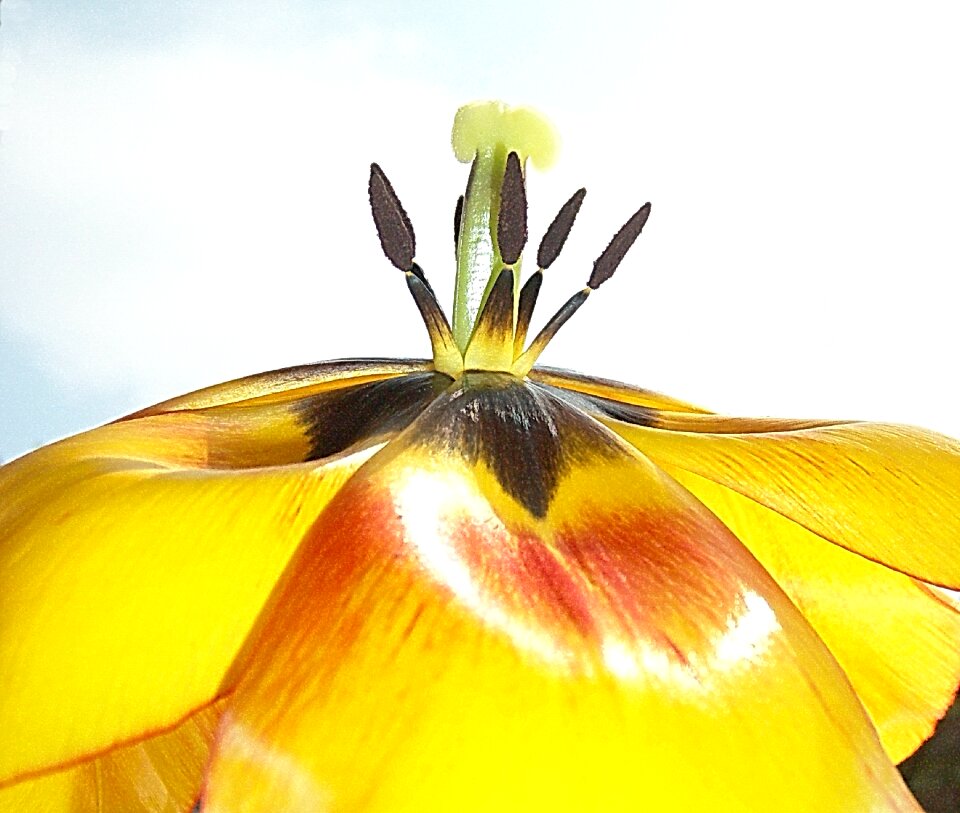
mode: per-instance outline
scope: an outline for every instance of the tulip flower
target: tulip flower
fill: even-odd
[[[448,321],[418,263],[411,223],[384,171],[372,165],[368,193],[384,255],[402,274],[428,329],[432,359],[335,361],[265,373],[185,395],[28,454],[0,469],[0,811],[385,811],[551,811],[875,812],[920,810],[894,767],[929,736],[960,682],[960,608],[943,588],[960,588],[960,443],[922,429],[848,421],[727,418],[645,389],[535,365],[551,336],[614,274],[646,223],[651,205],[641,206],[599,255],[586,282],[532,340],[527,338],[539,287],[570,233],[585,192],[574,193],[547,230],[525,282],[519,258],[527,240],[525,166],[550,161],[552,131],[535,113],[489,104],[464,107],[455,121],[454,151],[473,166],[455,217],[458,275],[452,321]]]

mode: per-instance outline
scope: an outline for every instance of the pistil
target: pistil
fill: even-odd
[[[461,162],[473,162],[457,230],[457,268],[453,312],[453,335],[458,347],[465,352],[481,309],[504,263],[497,236],[497,229],[501,191],[509,153],[516,152],[521,168],[529,157],[537,168],[546,169],[553,161],[557,144],[555,132],[547,120],[530,108],[510,108],[499,102],[481,102],[462,107],[456,114],[452,137],[454,152]],[[519,261],[514,266],[514,302],[519,294]]]

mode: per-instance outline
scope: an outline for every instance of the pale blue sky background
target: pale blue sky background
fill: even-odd
[[[423,355],[429,346],[400,278],[380,255],[367,209],[365,185],[370,160],[382,163],[414,219],[421,261],[447,303],[452,286],[450,213],[467,173],[448,149],[449,123],[458,104],[482,96],[535,105],[552,117],[565,139],[560,161],[548,174],[530,171],[531,225],[536,236],[573,189],[586,184],[590,194],[564,255],[549,275],[543,309],[548,312],[582,284],[597,253],[636,205],[653,200],[651,223],[620,274],[563,331],[544,356],[544,362],[617,377],[734,413],[861,417],[919,423],[960,436],[956,365],[960,218],[960,130],[956,109],[960,71],[960,16],[955,2],[595,2],[580,4],[423,2],[195,2],[4,0],[0,14],[0,460],[180,392],[255,371],[347,355]]]

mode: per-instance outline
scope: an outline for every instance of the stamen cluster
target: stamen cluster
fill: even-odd
[[[541,239],[537,253],[537,270],[529,276],[517,295],[515,278],[527,239],[527,202],[523,169],[518,152],[508,152],[500,185],[495,234],[500,262],[489,271],[490,283],[464,350],[459,349],[451,326],[420,266],[415,262],[415,237],[412,224],[388,178],[376,163],[371,165],[368,195],[382,250],[393,265],[405,273],[408,285],[427,328],[432,344],[435,369],[455,377],[465,370],[503,370],[524,377],[555,334],[598,287],[612,277],[648,219],[651,207],[649,202],[640,207],[620,229],[595,261],[585,287],[570,297],[524,349],[533,312],[545,272],[558,257],[568,237],[587,191],[581,187],[564,203]],[[466,194],[458,199],[454,221],[454,236],[458,252],[466,202],[472,192],[469,182]]]

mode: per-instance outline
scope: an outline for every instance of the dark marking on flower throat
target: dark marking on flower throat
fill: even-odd
[[[405,428],[424,411],[427,406],[451,384],[451,379],[443,374],[432,372],[420,372],[319,393],[301,400],[297,405],[297,414],[311,443],[310,453],[306,460],[320,459],[346,450],[365,441],[374,442],[395,434]]]
[[[494,475],[502,489],[535,517],[544,518],[563,475],[588,450],[590,456],[603,455],[612,443],[607,433],[538,385],[504,373],[486,372],[467,372],[460,381],[461,385],[437,399],[416,425],[417,439],[425,448],[461,455],[470,466],[483,465]]]
[[[627,402],[619,401],[593,394],[541,383],[539,385],[561,400],[569,404],[574,408],[600,419],[610,418],[640,426],[659,427],[661,410],[655,408]]]

